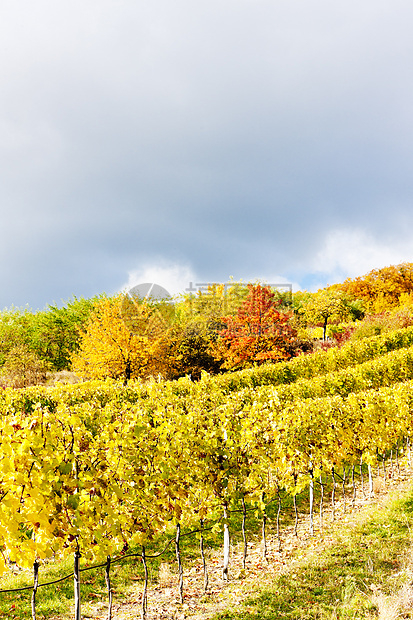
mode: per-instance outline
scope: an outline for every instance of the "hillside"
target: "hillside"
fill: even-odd
[[[40,583],[50,555],[68,557],[79,550],[83,567],[130,554],[155,556],[168,538],[172,542],[166,560],[171,561],[175,537],[197,529],[210,553],[225,540],[220,572],[226,581],[234,577],[229,553],[231,542],[243,541],[243,516],[253,538],[265,522],[267,535],[282,546],[284,535],[305,521],[310,536],[319,530],[320,509],[337,517],[344,507],[339,503],[344,489],[348,510],[359,495],[374,495],[374,478],[389,479],[410,456],[413,368],[411,348],[413,328],[403,328],[281,363],[261,366],[216,377],[205,374],[198,383],[188,380],[121,383],[111,380],[52,387],[37,386],[18,390],[5,389],[0,393],[2,448],[0,475],[3,496],[0,506],[0,528],[6,572],[10,569],[8,558],[25,568],[40,559]],[[67,584],[48,601],[47,588],[39,588],[38,605],[45,618],[61,613],[71,588]],[[0,594],[0,608],[5,614],[12,604],[16,619],[27,615],[27,598],[20,603],[13,595]],[[85,596],[96,586],[91,571]],[[191,556],[197,552],[193,542],[186,549]],[[183,539],[181,561],[185,563]],[[96,593],[104,598],[101,586]]]

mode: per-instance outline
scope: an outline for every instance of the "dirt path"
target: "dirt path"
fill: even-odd
[[[300,515],[298,530],[298,536],[294,536],[294,527],[290,526],[281,532],[282,548],[279,553],[277,539],[270,534],[267,538],[267,559],[263,559],[261,542],[257,537],[249,542],[245,573],[242,567],[243,545],[236,545],[231,548],[230,577],[228,582],[222,581],[222,552],[215,550],[211,551],[207,559],[209,578],[209,589],[204,594],[202,565],[200,561],[184,564],[184,604],[180,605],[177,584],[177,575],[171,572],[167,565],[161,566],[158,582],[149,584],[147,620],[182,620],[186,618],[193,620],[208,620],[217,612],[236,607],[251,593],[256,591],[258,582],[263,586],[272,582],[275,576],[285,571],[290,570],[294,562],[292,555],[301,549],[308,549],[322,545],[326,547],[334,542],[333,529],[338,522],[350,525],[359,519],[366,511],[366,507],[388,502],[395,493],[402,494],[411,484],[411,470],[401,469],[400,475],[396,472],[385,484],[382,478],[375,478],[375,493],[373,498],[364,497],[359,486],[354,504],[347,497],[345,514],[342,498],[336,500],[335,520],[333,525],[331,510],[326,506],[324,510],[324,526],[321,532],[319,515],[315,516],[315,532],[312,537],[309,532],[309,515]],[[140,582],[131,586],[125,602],[116,602],[116,592],[114,596],[113,613],[113,620],[132,620],[140,617],[142,584]],[[107,602],[82,605],[82,617],[86,619],[107,620]]]

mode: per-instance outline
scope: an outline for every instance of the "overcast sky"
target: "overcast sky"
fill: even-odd
[[[163,0],[1,0],[0,13],[0,308],[29,305],[33,310],[68,298],[115,292],[142,282],[157,282],[174,293],[196,282],[236,280],[292,281],[296,287],[312,289],[389,264],[413,260],[413,3],[403,0]]]

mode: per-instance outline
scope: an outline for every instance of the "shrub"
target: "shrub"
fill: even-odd
[[[19,388],[46,382],[47,377],[48,365],[45,361],[38,358],[34,352],[24,345],[18,345],[10,350],[1,369],[1,376],[4,383],[12,387]]]

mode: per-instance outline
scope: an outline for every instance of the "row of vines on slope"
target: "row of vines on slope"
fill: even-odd
[[[367,338],[354,342],[349,342],[339,348],[333,348],[327,351],[322,351],[308,355],[302,355],[289,361],[276,364],[266,364],[259,367],[247,369],[216,377],[215,380],[223,391],[235,391],[243,387],[252,387],[260,385],[283,385],[293,383],[301,379],[310,379],[318,376],[356,366],[362,363],[369,361],[393,351],[412,346],[413,342],[413,327],[407,327],[383,335]]]
[[[82,548],[84,556],[90,561],[118,553],[128,543],[144,546],[173,524],[191,527],[220,512],[225,517],[233,504],[242,500],[262,505],[262,496],[273,497],[282,489],[293,496],[312,484],[315,477],[348,464],[376,462],[377,456],[391,449],[412,432],[413,382],[409,381],[389,387],[352,394],[344,398],[338,395],[315,399],[300,400],[286,406],[280,405],[276,388],[244,389],[224,397],[221,391],[201,385],[192,392],[190,400],[169,392],[161,399],[154,383],[153,395],[134,402],[112,398],[103,405],[101,399],[68,403],[63,399],[52,409],[40,402],[28,411],[12,406],[13,398],[9,396],[9,411],[0,420],[2,450],[0,462],[0,542],[4,551],[0,565],[6,557],[24,566],[52,554],[68,554]]]
[[[388,334],[369,338],[308,356],[301,356],[286,363],[270,364],[211,378],[205,373],[205,380],[201,381],[201,390],[211,389],[215,392],[221,392],[223,400],[226,394],[245,388],[252,388],[262,386],[277,386],[280,399],[287,400],[320,396],[326,389],[330,394],[341,393],[338,387],[342,378],[352,381],[344,390],[344,395],[355,389],[359,390],[384,384],[388,385],[400,379],[397,373],[401,371],[404,378],[408,379],[410,370],[410,353],[402,351],[413,346],[413,327],[393,331]],[[61,401],[69,405],[90,401],[96,406],[103,406],[110,401],[134,403],[141,399],[145,400],[157,397],[162,402],[176,396],[191,398],[193,392],[196,398],[197,386],[184,378],[176,381],[142,382],[138,380],[131,381],[126,386],[108,379],[104,381],[93,381],[73,386],[46,388],[38,386],[16,391],[4,390],[0,392],[0,404],[2,412],[10,412],[24,410],[28,414],[37,402],[53,411]],[[379,373],[374,371],[378,363],[386,365],[386,377],[380,381]],[[388,355],[401,350],[401,357]],[[404,354],[409,360],[408,368],[403,360]],[[370,370],[374,373],[368,378]]]

